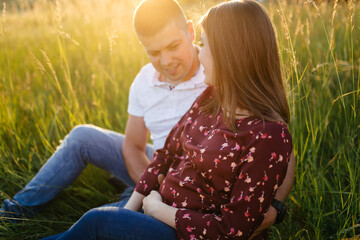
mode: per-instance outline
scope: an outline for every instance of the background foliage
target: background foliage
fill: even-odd
[[[121,132],[125,129],[128,91],[130,85],[139,70],[148,60],[132,29],[132,14],[138,1],[125,0],[121,1],[109,0],[98,1],[87,0],[52,1],[39,0],[35,1],[14,1],[1,4],[0,45],[0,200],[11,197],[32,178],[55,149],[61,139],[77,124],[88,123]],[[271,228],[271,239],[327,239],[360,238],[360,139],[360,84],[359,80],[360,54],[360,30],[359,5],[353,2],[341,3],[334,2],[279,1],[263,2],[276,26],[284,76],[287,83],[292,118],[290,129],[293,137],[297,167],[295,183],[287,202],[289,214],[284,222]],[[116,200],[118,191],[107,183],[107,173],[89,166],[76,182],[55,200],[46,206],[42,213],[7,231],[0,229],[0,239],[36,239],[65,230],[88,209]],[[183,0],[182,4],[189,18],[196,20],[215,2]]]

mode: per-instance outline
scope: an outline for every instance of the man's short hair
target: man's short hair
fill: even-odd
[[[143,0],[138,6],[135,11],[134,16],[134,24],[135,30],[138,35],[145,36],[152,36],[161,31],[165,26],[173,21],[181,28],[186,29],[187,23],[186,18],[182,9],[176,0]]]

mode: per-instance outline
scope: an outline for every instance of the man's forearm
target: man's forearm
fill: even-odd
[[[137,183],[142,175],[143,172],[149,164],[150,162],[144,150],[139,149],[134,146],[124,145],[123,150],[123,155],[125,164],[130,177],[136,183]]]
[[[138,182],[143,172],[150,162],[146,154],[146,147],[149,136],[149,132],[145,125],[143,117],[138,117],[129,115],[125,132],[125,137],[124,142],[122,146],[122,152],[124,159],[125,165],[130,176],[132,180],[136,183]]]

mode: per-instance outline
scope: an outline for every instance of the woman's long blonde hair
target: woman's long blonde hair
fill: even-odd
[[[278,49],[274,29],[270,19],[263,7],[259,4],[253,1],[247,0],[241,1],[232,1],[223,3],[211,8],[203,18],[201,24],[207,37],[214,64],[214,78],[212,82],[215,97],[208,100],[201,108],[206,112],[212,114],[218,114],[221,108],[223,110],[225,122],[231,129],[236,130],[236,111],[238,108],[246,110],[259,117],[265,120],[272,121],[280,121],[289,122],[289,108],[281,73]]]

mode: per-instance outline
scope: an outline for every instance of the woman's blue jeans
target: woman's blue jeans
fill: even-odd
[[[68,230],[63,233],[42,239],[43,240],[96,240],[143,240],[151,239],[158,240],[176,240],[176,233],[175,229],[151,217],[139,212],[132,211],[118,207],[99,207],[89,211]]]
[[[2,210],[9,213],[14,218],[26,216],[29,217],[39,209],[39,207],[53,199],[66,187],[73,183],[88,163],[92,164],[116,176],[129,186],[135,186],[127,171],[122,154],[122,146],[125,136],[113,131],[107,130],[91,125],[79,125],[72,130],[65,138],[56,151],[30,182],[14,196],[13,200],[6,199],[2,205]],[[147,155],[151,161],[155,149],[149,143],[146,150]]]

